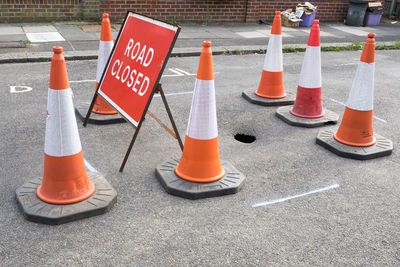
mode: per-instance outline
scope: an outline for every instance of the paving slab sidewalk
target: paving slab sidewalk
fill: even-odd
[[[96,24],[65,22],[67,23],[39,24],[24,24],[20,25],[0,24],[0,63],[20,62],[43,61],[49,60],[52,56],[51,47],[55,45],[63,46],[66,58],[75,60],[84,59],[96,59],[101,26]],[[246,23],[248,24],[218,25],[181,25],[181,32],[173,50],[172,56],[195,56],[200,54],[202,40],[211,40],[213,44],[212,50],[214,54],[245,52],[258,52],[266,49],[271,25]],[[388,44],[400,39],[400,23],[387,21],[378,26],[372,27],[353,27],[347,26],[342,23],[321,23],[321,44],[326,46],[331,45],[348,45],[356,41],[365,41],[368,32],[375,32],[377,42],[384,42]],[[301,27],[297,28],[282,27],[283,33],[283,45],[294,47],[305,47],[307,42],[310,28]],[[116,38],[121,24],[112,24],[114,40]]]

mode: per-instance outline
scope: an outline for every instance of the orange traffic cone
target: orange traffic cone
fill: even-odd
[[[215,94],[212,55],[211,48],[211,42],[204,40],[199,64],[188,125],[183,152],[180,162],[176,161],[174,166],[163,164],[157,168],[157,176],[168,192],[181,196],[189,198],[197,198],[229,194],[237,192],[244,178],[233,166],[226,162],[221,163],[219,155]],[[169,183],[172,179],[186,181],[177,184]],[[221,188],[219,184],[225,184]],[[192,191],[191,187],[197,189]],[[225,182],[227,178],[230,182]]]
[[[216,112],[214,81],[212,56],[210,47],[212,42],[204,42],[198,69],[192,104],[182,158],[175,171],[178,176],[186,180],[194,182],[212,182],[218,180],[224,176],[225,172],[222,167],[220,162],[218,146],[218,138]]]
[[[282,40],[281,19],[280,15],[280,11],[276,11],[272,26],[266,55],[263,68],[262,75],[258,88],[255,94],[261,97],[270,98],[282,98],[286,96],[283,85],[283,71]]]
[[[280,11],[276,11],[272,26],[263,68],[261,79],[258,88],[255,92],[244,91],[242,95],[244,98],[253,103],[267,106],[274,105],[286,105],[293,104],[294,100],[292,94],[288,99],[283,84],[283,66],[282,43],[282,35]]]
[[[293,107],[279,107],[276,112],[276,116],[293,126],[310,127],[314,127],[321,126],[328,123],[337,123],[339,115],[322,107],[322,95],[321,60],[320,39],[319,20],[314,20],[310,33],[301,71],[300,78],[297,90],[296,100]]]
[[[337,132],[335,133],[334,138],[338,141],[344,144],[363,147],[375,144],[376,140],[373,134],[373,128],[372,124],[373,120],[373,97],[374,79],[375,57],[375,42],[374,38],[375,34],[370,33],[364,47],[360,60],[357,71],[346,106],[342,121]]]
[[[114,45],[113,40],[110,21],[108,13],[104,13],[102,22],[98,57],[96,76],[96,85],[95,89],[97,89],[109,57],[112,51]],[[88,121],[89,123],[100,124],[104,124],[121,123],[126,122],[121,116],[117,115],[119,113],[112,108],[104,99],[98,96],[96,100],[92,109],[93,113],[91,117]],[[85,120],[88,108],[88,104],[84,104],[76,108],[76,113],[83,122]]]
[[[81,201],[93,194],[94,190],[94,185],[88,178],[84,163],[80,140],[73,110],[72,93],[69,84],[65,62],[62,53],[63,49],[60,47],[55,47],[51,65],[49,90],[46,129],[44,167],[44,172],[42,185],[38,188],[37,193],[38,197],[46,202],[56,204],[68,204]]]
[[[44,169],[43,178],[41,184],[37,190],[37,197],[45,203],[63,205],[77,203],[87,199],[93,195],[95,191],[95,184],[90,180],[86,171],[77,125],[73,109],[73,93],[69,86],[66,66],[64,58],[62,54],[62,47],[53,47],[54,54],[52,58],[48,96],[46,127],[44,158]],[[81,213],[78,217],[86,217],[93,213],[93,205],[90,209],[81,207],[76,213],[68,214],[59,214],[55,221],[59,219],[66,220],[65,215],[69,219]],[[95,173],[95,180],[106,180]],[[114,202],[115,200],[110,201],[105,201],[101,204]],[[110,191],[114,191],[109,185]],[[69,208],[70,213],[73,209]],[[41,183],[32,183],[38,185]]]
[[[337,154],[357,159],[368,159],[390,154],[393,148],[392,141],[378,135],[374,136],[372,122],[373,124],[373,99],[374,79],[375,57],[375,33],[369,33],[364,47],[346,106],[342,121],[337,132],[333,134],[331,131],[325,132],[320,132],[317,138],[317,143],[322,145],[333,151],[338,150]]]
[[[110,21],[108,17],[110,16],[106,13],[104,13],[102,23],[100,40],[99,47],[99,52],[97,69],[96,76],[96,89],[99,83],[105,67],[108,59],[111,53],[113,46],[113,40]],[[101,114],[118,114],[105,100],[98,96],[92,110],[94,113]]]

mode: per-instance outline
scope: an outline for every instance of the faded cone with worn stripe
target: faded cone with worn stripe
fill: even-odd
[[[282,35],[281,24],[280,11],[276,11],[269,39],[267,51],[265,58],[261,79],[257,90],[255,94],[261,97],[278,99],[286,96],[283,85],[283,70],[282,47]]]
[[[215,90],[214,84],[213,65],[211,49],[211,42],[204,41],[200,59],[194,91],[183,153],[179,164],[175,169],[176,175],[183,179],[193,182],[202,182],[204,183],[217,181],[223,177],[225,172],[221,165],[218,146],[218,137],[216,111]]]
[[[334,137],[337,141],[350,146],[372,146],[376,141],[373,132],[373,98],[374,80],[375,58],[375,33],[369,33],[365,44],[362,53],[349,96],[346,105],[342,121],[338,130],[334,135]]]
[[[322,105],[321,84],[321,63],[320,40],[319,20],[314,20],[314,23],[311,29],[301,71],[300,78],[297,90],[296,100],[294,105],[290,112],[297,117],[310,118],[318,118],[324,116],[324,113]]]
[[[54,54],[52,58],[48,94],[47,112],[45,142],[44,157],[44,171],[42,183],[37,190],[37,196],[43,201],[54,204],[69,204],[81,201],[92,195],[94,191],[94,185],[88,178],[86,171],[73,105],[73,93],[69,86],[67,71],[65,61],[62,52],[62,47],[53,47]]]
[[[96,77],[96,88],[97,88],[106,65],[109,57],[113,48],[113,40],[110,21],[108,17],[110,16],[106,13],[104,13],[103,16],[99,46],[99,51],[97,68]],[[99,114],[117,114],[117,112],[104,100],[100,97],[97,97],[96,101],[93,107],[92,112]]]

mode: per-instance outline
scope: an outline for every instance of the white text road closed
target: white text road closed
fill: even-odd
[[[169,57],[171,47],[176,40],[179,27],[175,26],[133,13],[129,12],[123,24],[119,35],[117,39],[101,80],[100,80],[97,93],[107,101],[110,105],[135,126],[137,126],[144,113],[155,90],[158,86],[159,80]]]

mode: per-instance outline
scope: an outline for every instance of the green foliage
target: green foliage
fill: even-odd
[[[355,41],[350,45],[349,50],[362,50],[363,48],[364,43],[360,41]]]
[[[356,41],[351,44],[344,46],[321,46],[321,51],[353,51],[362,50],[365,43],[360,41]],[[266,54],[266,49],[250,50],[242,50],[236,49],[234,50],[230,50],[223,53],[223,55],[236,55],[257,54]],[[387,50],[400,49],[400,40],[396,40],[392,45],[388,45],[385,43],[376,43],[376,50]],[[284,46],[281,52],[286,53],[305,52],[305,48],[296,47],[292,46]]]
[[[210,22],[209,14],[207,13],[203,13],[202,16],[202,25],[203,25],[207,26]]]
[[[301,52],[304,52],[305,50],[305,48],[294,47],[290,46],[286,46],[282,48],[282,52],[285,53]]]
[[[179,22],[176,17],[170,16],[167,18],[167,22],[176,26],[180,25],[179,24]]]
[[[52,20],[49,18],[44,18],[44,20],[43,18],[41,22],[46,24],[51,23]]]

